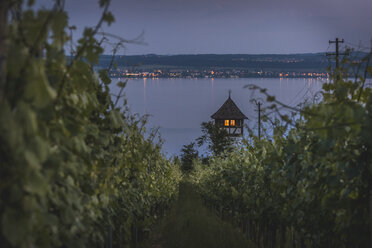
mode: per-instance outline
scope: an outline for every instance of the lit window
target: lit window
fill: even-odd
[[[225,126],[229,126],[229,120],[225,120]]]
[[[231,126],[235,126],[235,120],[230,120],[230,124]]]

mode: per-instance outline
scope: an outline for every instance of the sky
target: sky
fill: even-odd
[[[328,41],[337,37],[345,39],[344,45],[355,47],[361,43],[364,49],[370,48],[372,36],[372,0],[112,0],[110,8],[114,15],[116,20],[110,27],[104,26],[103,31],[128,39],[133,39],[137,37],[143,32],[143,37],[146,44],[127,44],[120,54],[132,55],[137,54],[203,54],[207,53],[220,54],[269,54],[308,53],[330,51],[334,51],[334,44],[330,45]],[[70,17],[70,24],[78,27],[73,36],[78,37],[85,26],[94,26],[100,16],[101,11],[98,6],[98,0],[66,0],[65,7]],[[106,52],[110,52],[108,46]]]

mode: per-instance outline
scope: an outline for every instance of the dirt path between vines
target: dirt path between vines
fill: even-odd
[[[255,247],[247,241],[242,233],[238,229],[234,228],[229,224],[225,223],[203,206],[201,199],[191,184],[183,182],[180,186],[179,198],[170,215],[163,220],[163,222],[151,235],[149,247],[154,248],[240,248]]]

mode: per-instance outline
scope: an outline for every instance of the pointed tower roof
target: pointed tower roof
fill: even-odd
[[[241,111],[237,106],[230,96],[230,91],[229,93],[229,97],[216,113],[215,113],[210,117],[213,119],[248,119]]]

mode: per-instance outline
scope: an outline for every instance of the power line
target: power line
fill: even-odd
[[[260,140],[261,134],[261,107],[262,103],[259,101],[254,101],[258,108],[259,109],[255,111],[258,111],[258,136]]]
[[[295,101],[297,98],[307,86],[306,83],[305,83],[301,90],[297,92],[297,93],[293,99],[289,102],[289,105],[293,105],[291,104],[295,103]]]
[[[345,43],[349,45],[354,47],[355,48],[359,50],[366,50],[370,51],[370,48],[362,45],[362,44],[357,45],[353,43],[345,41]]]

